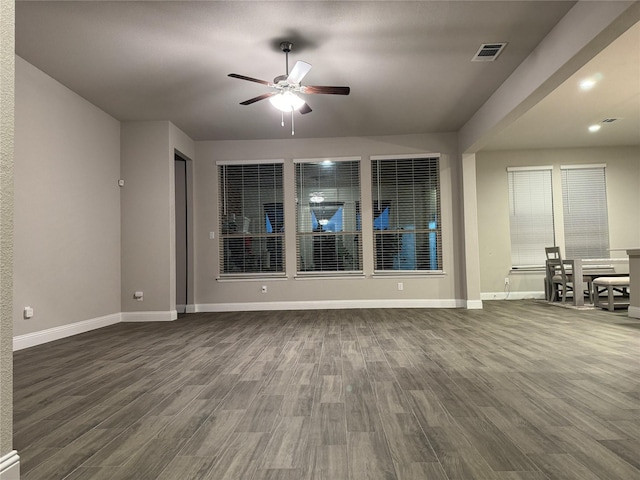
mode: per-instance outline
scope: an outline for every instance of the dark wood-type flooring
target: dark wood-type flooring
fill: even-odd
[[[399,309],[193,314],[172,323],[120,324],[15,353],[15,441],[24,480],[90,479],[183,480],[195,479],[282,480],[477,480],[640,480],[640,321],[627,318],[625,312],[571,310],[533,301],[486,302],[483,310],[445,309]]]

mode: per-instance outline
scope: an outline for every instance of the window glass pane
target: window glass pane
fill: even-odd
[[[555,246],[552,185],[552,169],[535,170],[516,170],[508,172],[510,221],[511,252],[512,266],[516,267],[533,266],[544,266],[546,258],[544,247]]]
[[[239,164],[237,165],[219,165],[220,219],[220,242],[221,274],[247,274],[284,272],[284,220],[283,197],[283,164]]]
[[[296,163],[297,231],[297,253],[298,263],[297,268],[299,272],[345,272],[362,270],[362,257],[361,236],[359,215],[360,195],[360,180],[359,161],[326,161]]]
[[[567,258],[610,258],[609,245],[608,218],[605,171],[605,167],[596,167],[594,168],[570,168],[562,169],[563,210],[565,237],[565,249]]]
[[[373,204],[372,209],[374,233],[375,271],[414,270],[442,271],[442,265],[439,168],[439,158],[394,159],[372,160],[372,184]]]

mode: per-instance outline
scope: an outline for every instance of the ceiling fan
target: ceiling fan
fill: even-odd
[[[290,42],[284,41],[279,44],[286,57],[286,74],[275,77],[273,83],[267,81],[233,73],[227,75],[230,77],[262,84],[274,89],[274,91],[263,94],[239,103],[243,105],[249,105],[268,98],[273,106],[282,112],[282,126],[284,126],[284,113],[291,113],[292,125],[292,135],[294,135],[294,121],[293,112],[298,111],[302,114],[310,113],[312,109],[298,94],[320,94],[347,95],[351,92],[349,86],[311,86],[301,85],[301,81],[311,69],[311,64],[301,61],[297,61],[290,73],[288,55],[294,45]]]

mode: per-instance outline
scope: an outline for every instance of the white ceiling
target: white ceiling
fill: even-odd
[[[297,1],[275,2],[238,1],[224,2],[42,2],[18,1],[16,5],[16,53],[120,121],[145,120],[170,120],[195,140],[265,139],[290,137],[290,129],[280,127],[280,114],[266,100],[246,107],[238,103],[268,91],[266,86],[227,77],[228,72],[269,80],[285,72],[284,57],[277,44],[286,39],[294,43],[290,64],[302,59],[314,65],[303,84],[351,86],[350,96],[312,95],[305,98],[314,111],[296,118],[296,137],[363,136],[458,131],[576,2],[572,1],[423,1],[321,2]],[[605,128],[624,126],[638,130],[640,78],[638,71],[639,46],[637,28],[611,61],[605,59],[597,68],[607,80],[587,95],[578,96],[574,85],[565,85],[496,138],[486,148],[514,148],[516,141],[527,142],[533,130],[540,146],[540,136],[548,136],[551,143],[570,136],[561,129],[615,115],[625,119]],[[470,62],[481,43],[509,42],[496,62]],[[623,88],[612,83],[619,77],[630,78]],[[625,134],[615,140],[627,144],[634,135]],[[579,122],[569,111],[576,108]]]
[[[640,145],[640,22],[623,34],[539,103],[485,144],[484,149],[530,149],[539,148],[580,147]],[[595,86],[587,91],[580,89],[580,83],[587,79],[597,79]],[[600,123],[602,129],[593,133],[589,133],[588,126]],[[602,123],[603,119],[618,119],[612,123]]]

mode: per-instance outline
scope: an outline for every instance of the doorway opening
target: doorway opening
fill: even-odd
[[[176,310],[179,315],[187,312],[188,297],[189,253],[188,211],[189,207],[188,196],[188,177],[187,160],[176,153],[174,162],[175,166],[175,256],[176,276],[175,280],[176,296]]]

